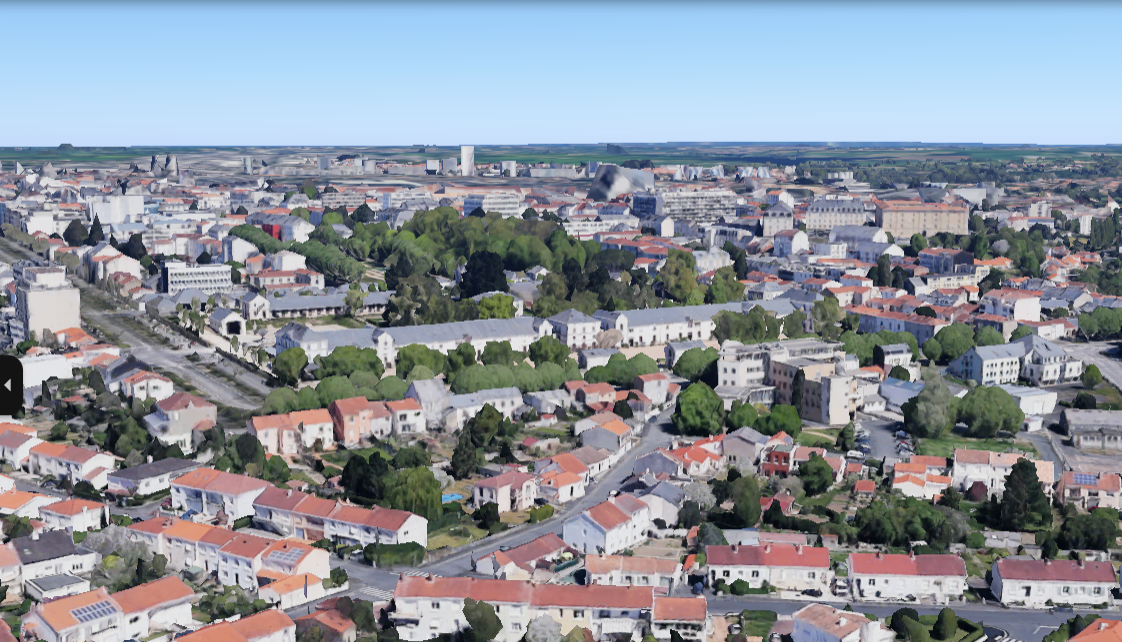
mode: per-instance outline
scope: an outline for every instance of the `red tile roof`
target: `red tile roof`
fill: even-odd
[[[813,547],[784,544],[769,544],[760,546],[716,545],[706,546],[706,556],[708,565],[729,566],[739,566],[743,565],[760,566],[830,568],[829,550],[823,547]]]
[[[920,555],[869,553],[851,553],[849,557],[850,563],[850,573],[878,575],[935,576],[960,576],[965,577],[967,573],[965,563],[962,558],[952,554],[928,554]]]
[[[1113,565],[1108,562],[1083,562],[1071,560],[1051,560],[1009,559],[997,560],[996,566],[1001,578],[1034,581],[1104,582],[1117,583],[1117,577]]]

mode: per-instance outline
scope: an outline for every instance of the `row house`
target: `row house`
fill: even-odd
[[[622,493],[583,511],[564,523],[562,537],[565,542],[585,554],[592,553],[615,554],[628,549],[645,540],[651,524],[650,511],[648,505],[631,494]]]
[[[36,436],[36,430],[21,425],[8,423],[0,423],[0,461],[11,466],[13,470],[26,470],[29,465],[31,450],[44,442]]]
[[[270,455],[294,456],[315,450],[333,450],[335,446],[335,435],[334,422],[330,411],[326,409],[314,409],[283,414],[253,417],[247,422],[248,432],[260,441],[265,452]]]
[[[849,578],[854,599],[871,600],[904,600],[914,596],[919,599],[930,599],[937,604],[944,604],[952,600],[960,600],[967,587],[967,570],[963,559],[954,554],[888,554],[879,553],[851,553],[847,559]]]
[[[766,583],[781,590],[820,590],[824,593],[828,591],[833,577],[829,553],[827,548],[785,544],[767,544],[750,546],[734,545],[710,545],[705,547],[708,574],[712,586],[721,580],[729,585],[738,580],[746,581],[752,588],[760,588]]]
[[[262,579],[281,581],[291,577],[310,575],[316,578],[315,583],[322,586],[321,580],[330,575],[330,554],[326,550],[313,547],[304,542],[290,539],[273,540],[250,535],[239,535],[219,549],[218,579],[224,585],[239,585],[251,591],[256,590]]]
[[[951,484],[951,478],[948,476],[928,474],[924,475],[910,474],[901,474],[898,470],[893,478],[892,491],[898,491],[906,497],[913,497],[933,501],[937,500]]]
[[[171,481],[171,499],[172,509],[179,511],[194,510],[203,515],[212,516],[222,510],[231,522],[254,514],[253,501],[266,489],[271,487],[270,483],[249,476],[225,472],[210,468],[198,468]]]
[[[192,603],[195,592],[177,576],[173,575],[111,594],[104,587],[38,604],[21,617],[21,634],[48,642],[67,642],[75,640],[86,640],[90,642],[122,642],[129,639],[145,639],[153,632],[188,628],[193,624]]]
[[[32,474],[40,476],[51,476],[61,480],[68,480],[75,484],[81,481],[88,481],[97,489],[105,488],[108,484],[107,476],[110,471],[116,468],[116,458],[109,453],[101,453],[67,444],[43,442],[29,450],[28,471]]]
[[[174,458],[167,458],[113,471],[107,475],[108,485],[106,491],[118,496],[145,497],[170,489],[171,480],[176,478],[202,466],[197,461]]]
[[[672,638],[672,632],[676,632],[681,639],[693,642],[704,642],[709,639],[713,631],[712,622],[707,612],[707,601],[703,596],[689,597],[668,597],[655,595],[651,613],[650,632],[660,642],[669,642]]]
[[[470,599],[485,602],[492,606],[503,625],[496,642],[518,642],[525,635],[531,619],[545,615],[559,623],[563,631],[578,627],[589,630],[595,640],[610,638],[641,636],[650,630],[649,618],[655,598],[651,587],[535,584],[527,581],[449,577],[415,577],[402,574],[394,590],[395,612],[391,615],[401,640],[415,642],[445,635],[457,635],[469,627],[463,612],[465,600]]]
[[[92,530],[100,530],[109,524],[109,510],[107,504],[82,499],[72,498],[44,506],[39,509],[40,517],[48,530],[65,530],[69,532],[86,532]]]
[[[1115,602],[1112,590],[1118,587],[1118,577],[1113,565],[1109,561],[1095,562],[1080,560],[1043,560],[1000,558],[994,561],[991,571],[992,576],[991,591],[998,601],[1005,605],[1021,605],[1041,609],[1054,604],[1067,604],[1083,608],[1106,603],[1111,608]]]
[[[232,622],[227,621],[209,625],[177,638],[178,642],[213,642],[217,640],[224,642],[296,642],[296,626],[292,619],[283,611],[274,608],[265,610]],[[299,221],[305,222],[297,217],[291,217]]]
[[[538,569],[548,569],[562,562],[579,558],[579,552],[569,546],[554,533],[547,533],[527,543],[503,550],[496,550],[478,559],[473,559],[473,570],[478,573],[490,576],[496,579],[529,580]]]
[[[613,586],[654,586],[656,595],[666,595],[685,580],[682,563],[672,560],[658,558],[622,555],[587,555],[584,560],[589,584]]]
[[[260,291],[288,288],[294,288],[307,287],[321,289],[325,287],[324,274],[306,269],[298,269],[296,270],[262,270],[249,275],[248,280],[250,285]]]
[[[364,546],[371,543],[396,544],[411,542],[427,545],[427,520],[410,512],[376,507],[368,509],[321,498],[294,490],[269,487],[253,501],[254,523],[258,528],[307,540],[334,539]]]
[[[584,446],[606,450],[613,453],[621,454],[630,450],[633,443],[633,432],[632,427],[620,420],[612,420],[584,431],[579,435],[580,443]]]
[[[31,492],[19,491],[12,488],[0,494],[0,516],[14,515],[18,517],[26,517],[32,519],[40,519],[40,510],[46,506],[61,501],[57,497]]]
[[[62,530],[55,531],[35,532],[28,536],[12,539],[4,548],[0,548],[0,557],[6,562],[10,560],[18,564],[18,573],[13,577],[5,573],[4,586],[14,586],[18,592],[24,592],[24,584],[41,578],[63,574],[82,575],[93,571],[100,558],[98,553],[75,545],[72,534]]]
[[[597,336],[601,331],[601,320],[573,309],[569,309],[548,318],[553,333],[559,341],[573,350],[592,348],[597,347]]]
[[[1041,291],[1000,288],[989,291],[981,298],[982,308],[985,313],[991,314],[1019,321],[1039,321],[1041,313]]]

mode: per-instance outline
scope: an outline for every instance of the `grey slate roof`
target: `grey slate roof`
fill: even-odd
[[[168,458],[114,471],[108,474],[109,477],[133,481],[138,481],[167,474],[180,472],[184,474],[201,466],[198,462],[174,458]]]
[[[571,308],[548,318],[549,322],[561,325],[566,325],[580,323],[594,323],[599,324],[600,320],[577,310]]]
[[[69,574],[64,574],[45,576],[27,582],[33,584],[43,592],[48,592],[84,582],[85,580]]]
[[[791,303],[777,299],[770,301],[753,301],[691,306],[686,306],[610,312],[599,310],[592,316],[603,321],[607,321],[613,324],[621,316],[626,316],[631,327],[660,324],[682,323],[689,319],[697,320],[704,319],[711,319],[722,311],[746,313],[756,306],[762,307],[765,311],[772,312],[779,318],[795,311]]]
[[[545,321],[532,317],[520,317],[512,319],[491,319],[416,326],[407,326],[376,329],[373,334],[374,341],[383,334],[389,334],[397,347],[418,343],[427,343],[435,341],[463,341],[467,336],[475,340],[491,340],[502,341],[514,336],[533,334],[538,334],[538,327]]]
[[[73,537],[68,531],[62,530],[42,532],[37,538],[30,536],[19,538],[12,540],[13,546],[22,564],[26,565],[48,560],[79,554],[78,550],[73,541]]]

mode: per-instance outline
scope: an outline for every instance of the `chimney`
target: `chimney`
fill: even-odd
[[[290,488],[289,488],[286,493],[286,497],[291,497],[293,490]]]
[[[737,554],[738,552],[738,546],[737,544],[733,544],[731,547],[732,553]]]
[[[150,454],[147,458],[147,463],[152,463],[153,459],[153,458]]]
[[[796,555],[802,555],[802,550],[803,546],[801,545],[796,544],[795,547]]]
[[[1104,630],[1107,628],[1107,624],[1105,620],[1099,620],[1099,624],[1098,629],[1100,631]]]
[[[1052,561],[1051,559],[1045,558],[1045,565],[1047,566],[1051,565]]]
[[[876,554],[876,559],[881,560],[883,557],[883,553],[880,551],[879,550]]]
[[[765,553],[768,554],[771,552],[771,544],[766,544],[765,547]]]
[[[848,620],[844,617],[839,617],[838,622],[838,627],[842,627],[846,626]]]
[[[40,533],[37,531],[33,531],[31,535],[31,539],[34,541],[38,541],[39,539]]]
[[[910,552],[910,558],[913,560],[915,560],[916,556],[914,550],[913,550],[911,551]]]
[[[1078,561],[1078,565],[1080,569],[1085,568],[1085,559],[1081,557]]]
[[[434,576],[431,572],[426,578],[428,582],[434,582]]]

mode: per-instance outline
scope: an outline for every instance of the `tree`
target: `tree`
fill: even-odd
[[[634,414],[626,400],[620,400],[615,402],[612,412],[624,420],[633,418]]]
[[[196,259],[196,263],[199,265],[206,265],[212,263],[212,257],[208,252],[204,251]]]
[[[911,382],[911,375],[909,371],[902,366],[896,365],[898,366],[893,366],[889,373],[889,377],[902,381]]]
[[[702,522],[702,515],[700,505],[696,502],[687,500],[683,502],[678,514],[678,528],[691,528],[698,525]]]
[[[905,403],[902,408],[904,416],[905,429],[914,436],[926,438],[937,438],[952,429],[958,417],[958,400],[951,392],[941,374],[933,366],[923,370],[924,387],[918,395]]]
[[[742,301],[745,297],[745,285],[738,280],[735,270],[732,266],[726,266],[717,270],[705,295],[705,302],[712,304],[721,304],[733,301]]]
[[[758,522],[761,514],[760,492],[754,476],[748,475],[735,480],[730,486],[730,494],[734,504],[734,512],[744,521],[747,526],[753,526]]]
[[[365,292],[353,285],[344,298],[344,303],[347,309],[347,315],[351,317],[355,316],[364,308],[365,296]]]
[[[805,383],[805,373],[801,367],[796,372],[791,387],[791,395],[792,405],[800,416],[803,408],[803,390]]]
[[[916,315],[931,318],[936,318],[937,314],[933,308],[929,306],[924,305],[916,308],[915,313]]]
[[[465,637],[469,638],[469,642],[488,642],[495,639],[503,628],[503,624],[496,614],[493,606],[485,602],[465,597],[463,609],[464,616],[470,628],[469,632],[465,633]]]
[[[958,618],[952,609],[948,608],[944,608],[940,612],[935,626],[933,632],[936,637],[942,640],[954,640],[957,634],[958,628]]]
[[[529,356],[536,366],[540,366],[546,363],[555,363],[563,366],[570,353],[569,347],[551,335],[547,335],[537,340],[529,346]]]
[[[670,250],[667,260],[659,272],[659,276],[664,290],[670,297],[679,302],[686,302],[689,298],[700,286],[697,280],[696,266],[693,254],[676,250]]]
[[[783,318],[782,325],[782,331],[784,336],[789,339],[796,339],[805,336],[805,326],[806,314],[799,310],[795,310]]]
[[[465,479],[475,472],[481,462],[481,458],[472,441],[470,430],[466,427],[460,430],[457,443],[452,456],[449,469],[453,477],[459,480]]]
[[[1004,344],[1004,339],[1001,332],[990,326],[983,326],[975,333],[975,344],[979,346],[987,346]]]
[[[1034,334],[1034,330],[1030,326],[1026,326],[1022,325],[1015,329],[1012,334],[1010,338],[1010,343],[1030,334]],[[1081,327],[1083,325],[1081,320]]]
[[[918,255],[920,252],[928,247],[928,241],[922,234],[917,233],[912,235],[910,241],[910,245],[913,255]]]
[[[797,437],[801,429],[801,421],[795,408],[789,405],[780,404],[773,406],[769,414],[761,414],[754,423],[753,428],[762,434],[771,436],[783,432],[792,437]]]
[[[72,219],[63,234],[63,238],[69,247],[78,247],[84,245],[89,235],[87,229],[76,219]]]
[[[509,287],[504,272],[503,261],[499,254],[486,250],[473,253],[468,259],[462,281],[460,285],[461,296],[468,298],[488,292],[509,292]]]
[[[827,461],[816,453],[811,453],[810,459],[799,466],[799,477],[803,482],[806,493],[810,496],[818,495],[828,489],[833,483],[834,474],[833,470]]]
[[[1075,409],[1097,409],[1097,399],[1093,394],[1081,391],[1076,396],[1072,404]]]
[[[473,513],[472,518],[479,522],[480,527],[484,529],[488,529],[493,525],[501,521],[500,515],[497,504],[493,502],[487,502]]]
[[[975,345],[974,338],[974,331],[970,326],[963,323],[955,323],[943,328],[935,335],[942,349],[942,361],[949,362],[955,360]]]
[[[952,486],[944,490],[940,499],[938,505],[947,507],[953,510],[959,510],[962,499],[961,493]]]
[[[1089,364],[1081,376],[1081,381],[1085,389],[1092,389],[1102,383],[1103,378],[1099,369],[1096,364]]]
[[[282,351],[276,358],[273,365],[273,371],[282,384],[287,385],[295,385],[299,380],[303,370],[308,365],[308,359],[304,350],[298,347],[295,347]]]
[[[943,353],[942,347],[938,340],[934,337],[924,342],[922,349],[924,356],[933,362],[938,362]]]
[[[724,409],[723,402],[709,386],[703,383],[694,383],[689,386],[678,397],[672,420],[679,433],[685,434],[709,436],[721,433],[724,417]]]
[[[478,309],[479,319],[511,319],[515,317],[516,310],[513,296],[498,294],[482,299],[478,305]]]
[[[104,232],[98,216],[95,215],[89,234],[85,241],[85,245],[90,246],[95,246],[105,240]]]
[[[696,382],[705,379],[707,384],[713,386],[717,385],[716,376],[716,366],[719,354],[715,348],[690,348],[681,354],[675,362],[672,370],[675,374],[692,382]]]
[[[906,625],[907,621],[918,622],[919,618],[918,612],[914,608],[906,607],[894,612],[891,617],[891,629],[902,635],[907,635]]]
[[[999,387],[977,386],[966,394],[958,404],[958,421],[967,424],[966,436],[978,438],[989,438],[994,436],[1000,431],[1015,433],[1020,431],[1024,420],[1024,413],[1020,408],[1018,402],[1007,392]]]
[[[758,417],[758,413],[754,407],[749,403],[742,402],[738,400],[733,402],[731,410],[726,420],[727,425],[733,430],[741,428],[745,426],[752,426]]]
[[[842,320],[844,314],[836,297],[826,297],[825,299],[815,302],[811,311],[811,315],[816,333],[823,338],[829,340],[836,340],[841,333],[841,329],[836,324]]]
[[[541,615],[531,620],[527,625],[526,642],[561,642],[563,636],[561,630],[561,625],[552,617],[548,615]]]
[[[853,450],[856,444],[855,433],[855,427],[853,422],[849,422],[841,431],[835,443],[835,448],[843,452]]]
[[[1052,523],[1052,515],[1048,498],[1044,493],[1034,462],[1026,458],[1021,458],[1013,465],[1010,473],[1006,478],[1005,490],[1001,500],[999,517],[1003,530],[1023,531],[1027,526],[1050,527]]]
[[[66,438],[69,431],[69,428],[65,422],[59,421],[50,429],[49,440],[52,441],[60,441]]]
[[[390,508],[412,512],[429,520],[435,520],[442,515],[442,500],[441,487],[431,470],[423,466],[418,466],[392,472],[386,480],[384,490],[384,496]]]

